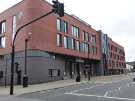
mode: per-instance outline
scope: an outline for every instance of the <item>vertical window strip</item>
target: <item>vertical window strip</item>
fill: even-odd
[[[79,28],[72,25],[72,35],[78,38],[79,38]]]
[[[2,24],[2,29],[1,33],[5,33],[6,31],[6,21],[3,21]]]
[[[59,19],[57,19],[57,29],[60,33],[61,29],[61,20]]]
[[[2,42],[1,41],[2,48],[5,48],[5,44],[6,40],[5,36],[1,38],[1,40]]]
[[[13,41],[16,31],[16,25],[17,27],[16,22],[16,15],[12,17],[14,18],[11,20],[13,20],[12,23],[13,23],[12,28],[12,41]]]
[[[58,47],[62,46],[62,36],[59,34],[57,34],[57,46],[60,46]]]
[[[79,51],[80,51],[80,45],[79,41],[76,41],[76,50]]]
[[[64,48],[68,48],[67,45],[67,37],[65,35],[64,40]]]

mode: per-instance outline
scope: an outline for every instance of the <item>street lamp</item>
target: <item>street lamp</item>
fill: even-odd
[[[53,4],[53,9],[49,12],[41,16],[34,19],[27,23],[23,25],[18,29],[17,30],[13,39],[12,45],[11,60],[11,72],[10,87],[10,95],[13,95],[14,85],[14,62],[15,48],[15,41],[17,36],[20,31],[21,30],[27,26],[45,17],[53,13],[56,13],[61,17],[65,16],[64,15],[64,4],[63,3],[59,3],[58,0],[56,0],[56,2],[53,1],[54,5]]]
[[[25,63],[24,67],[25,66],[24,70],[23,81],[23,87],[28,87],[28,81],[27,68],[27,44],[28,42],[31,38],[32,33],[28,33],[28,36],[25,40],[25,57],[24,55],[25,59],[24,57],[25,61],[24,65]]]
[[[10,95],[13,95],[14,87],[14,62],[15,48],[15,41],[17,36],[20,31],[20,30],[33,23],[39,20],[40,19],[45,17],[49,15],[55,11],[53,10],[51,11],[46,14],[44,14],[44,15],[34,19],[34,20],[31,21],[26,24],[25,24],[18,29],[15,34],[12,45],[11,59],[11,73],[10,86]]]

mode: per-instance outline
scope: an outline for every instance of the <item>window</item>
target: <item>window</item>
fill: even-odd
[[[0,60],[4,60],[4,55],[0,55]]]
[[[83,34],[83,40],[87,42],[89,41],[89,34],[88,33],[84,31]]]
[[[62,32],[67,33],[68,31],[68,26],[67,22],[64,21],[64,31]]]
[[[7,32],[6,31],[6,21],[2,21],[0,24],[0,34]]]
[[[76,50],[79,51],[80,51],[80,45],[79,41],[76,41]]]
[[[92,47],[92,54],[97,54],[97,47],[93,46]]]
[[[88,53],[88,49],[89,45],[86,43],[84,43],[84,51]]]
[[[81,52],[85,52],[85,43],[83,42],[81,42],[80,46],[80,50]]]
[[[57,46],[60,46],[58,47],[62,46],[62,36],[59,34],[57,34]]]
[[[13,26],[12,31],[13,31],[12,34],[12,41],[13,41],[16,31],[16,16],[13,16],[13,23],[12,28]]]
[[[75,37],[79,38],[79,28],[78,28],[74,26],[72,26],[72,33]]]
[[[4,35],[3,37],[0,37],[0,48],[5,48],[5,43],[6,39]]]
[[[58,69],[49,69],[48,71],[48,75],[51,77],[60,76],[60,70]]]
[[[66,21],[62,21],[61,19],[57,19],[57,29],[60,33],[61,32],[67,33],[68,27],[68,25]]]
[[[61,20],[59,19],[57,19],[57,30],[60,31],[61,31]]]
[[[67,45],[67,37],[65,35],[64,40],[64,48],[68,48]]]
[[[74,51],[75,47],[75,40],[74,39],[70,39],[72,40],[72,48]]]
[[[91,40],[92,43],[95,44],[96,44],[96,35],[92,35]]]
[[[73,42],[72,38],[68,37],[67,43],[68,41],[68,47],[69,49],[73,49]]]

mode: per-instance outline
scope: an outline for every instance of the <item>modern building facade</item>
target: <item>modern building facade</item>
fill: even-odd
[[[66,79],[74,78],[78,75],[88,78],[88,74],[92,76],[97,75],[102,75],[100,64],[101,57],[100,48],[100,38],[96,30],[92,28],[89,24],[79,19],[78,17],[71,15],[65,13],[65,16],[61,18],[55,14],[51,14],[41,19],[22,29],[19,33],[16,40],[15,45],[15,84],[22,84],[22,78],[24,74],[25,64],[24,66],[25,59],[25,55],[24,51],[25,47],[25,40],[28,39],[27,46],[27,73],[29,81],[29,84],[37,83],[41,83],[50,81]],[[10,80],[11,70],[11,55],[10,57],[11,51],[12,41],[14,37],[16,30],[23,25],[35,18],[43,15],[52,10],[52,5],[44,0],[24,0],[19,3],[3,12],[0,15],[0,45],[0,83],[1,85],[5,84],[9,84]],[[29,40],[29,33],[30,33],[30,38]]]
[[[105,75],[111,75],[120,74],[126,72],[125,56],[124,47],[123,47],[115,42],[106,34],[105,34],[100,30],[101,31],[97,31],[100,37],[101,49],[101,68],[102,68],[104,72],[102,73]]]

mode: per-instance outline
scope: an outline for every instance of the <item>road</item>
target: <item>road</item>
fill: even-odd
[[[65,87],[64,88],[54,89],[46,91],[42,91],[26,94],[21,95],[12,97],[3,97],[3,100],[0,99],[0,101],[8,101],[10,100],[6,100],[8,99],[12,99],[10,101],[18,101],[135,101],[135,82],[133,82],[132,76],[131,78],[124,78],[111,81],[113,82],[97,83],[88,83],[77,85]]]

